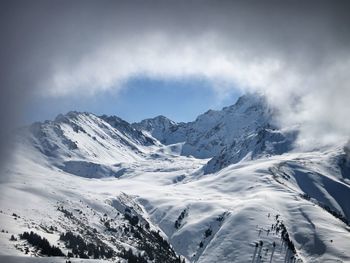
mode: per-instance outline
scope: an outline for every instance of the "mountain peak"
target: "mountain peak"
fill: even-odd
[[[182,155],[192,155],[199,158],[207,158],[212,157],[220,153],[227,144],[232,144],[232,142],[246,133],[251,133],[259,128],[267,125],[270,121],[271,117],[264,97],[257,94],[247,94],[240,97],[236,103],[221,110],[210,110],[198,116],[195,121],[186,123],[176,123],[163,116],[158,116],[154,118],[144,120],[139,123],[132,124],[138,129],[146,131],[164,144],[171,144],[183,142]]]
[[[65,114],[58,114],[54,120],[56,122],[66,122],[71,119],[75,119],[80,116],[90,116],[88,115],[96,116],[93,114],[88,112],[70,111]]]
[[[167,136],[165,135],[168,131],[177,126],[177,123],[162,115],[160,115],[153,118],[145,119],[138,123],[133,123],[132,126],[137,129],[140,130],[145,131],[149,133],[155,138],[164,143]]]
[[[160,124],[162,123],[166,125],[176,125],[176,122],[163,115],[159,115],[157,116],[152,118],[148,118],[141,121],[140,123],[149,124],[153,124],[157,123]]]

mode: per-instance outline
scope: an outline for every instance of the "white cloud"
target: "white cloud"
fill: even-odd
[[[243,91],[256,91],[267,95],[271,104],[280,111],[280,124],[289,126],[300,125],[301,132],[299,145],[304,147],[308,144],[323,143],[331,143],[350,134],[350,125],[346,120],[350,113],[348,102],[350,96],[349,57],[344,57],[339,61],[330,60],[328,64],[313,68],[307,67],[299,67],[300,64],[288,60],[294,56],[269,56],[259,55],[241,46],[235,48],[227,47],[226,39],[213,34],[205,34],[186,40],[165,34],[144,34],[136,38],[109,43],[91,53],[84,54],[77,63],[62,63],[57,66],[51,76],[42,83],[43,91],[50,96],[67,96],[73,93],[81,93],[87,95],[92,95],[105,89],[122,89],[125,81],[134,76],[144,75],[153,78],[159,78],[163,79],[174,78],[202,77],[212,82],[219,98],[226,95],[231,87],[238,87]]]
[[[151,6],[137,1],[127,4],[111,1],[102,5],[97,2],[77,1],[68,6],[59,2],[54,4],[43,2],[37,5],[16,7],[16,16],[7,19],[8,31],[13,33],[7,42],[2,41],[5,51],[2,62],[6,78],[2,86],[11,89],[21,90],[18,86],[24,86],[39,96],[68,96],[75,94],[90,96],[108,89],[120,90],[129,78],[140,75],[161,79],[175,78],[202,77],[211,81],[219,97],[225,96],[233,85],[245,91],[256,91],[266,94],[271,104],[280,110],[281,116],[278,120],[284,125],[301,125],[300,145],[304,145],[316,138],[319,143],[334,142],[350,134],[350,128],[347,121],[350,111],[347,101],[349,97],[350,45],[350,35],[345,25],[350,24],[346,4],[326,1],[296,3],[292,1],[221,2],[209,1],[156,2]],[[11,112],[16,102],[6,103],[3,112]],[[11,92],[11,100],[19,102],[18,96],[21,92]]]

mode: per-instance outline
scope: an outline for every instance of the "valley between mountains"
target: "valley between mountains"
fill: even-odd
[[[192,262],[200,263],[227,262],[350,262],[350,160],[347,142],[302,151],[295,148],[298,128],[279,127],[275,120],[277,115],[260,95],[243,95],[235,104],[219,111],[209,110],[190,123],[177,123],[161,116],[131,124],[115,116],[97,116],[91,113],[72,112],[58,116],[55,120],[36,123],[18,130],[14,144],[14,155],[4,171],[4,179],[0,186],[0,262],[66,262],[69,255],[71,262],[155,262],[159,263]]]

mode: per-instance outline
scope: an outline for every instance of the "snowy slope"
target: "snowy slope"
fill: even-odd
[[[86,242],[97,243],[116,252],[112,259],[123,260],[122,252],[131,248],[135,255],[141,254],[147,258],[146,248],[151,249],[154,258],[161,262],[177,262],[178,257],[172,249],[167,248],[168,243],[164,243],[165,236],[157,225],[153,224],[144,208],[135,201],[135,192],[124,193],[133,187],[132,179],[140,173],[163,173],[167,175],[162,184],[172,184],[179,179],[179,174],[186,175],[189,169],[198,168],[204,163],[196,164],[191,160],[185,160],[181,157],[168,160],[160,155],[151,162],[147,157],[125,171],[124,178],[130,178],[129,187],[118,186],[117,181],[123,181],[112,177],[105,177],[101,179],[89,179],[84,176],[76,176],[56,167],[55,163],[50,164],[50,160],[43,158],[42,154],[33,147],[30,152],[25,145],[18,145],[18,154],[12,165],[7,170],[10,180],[0,186],[2,192],[0,219],[2,228],[6,231],[0,235],[0,251],[2,255],[25,256],[25,247],[29,247],[29,255],[41,255],[24,241],[19,239],[19,235],[25,231],[32,231],[48,239],[50,243],[60,247],[66,253],[70,252],[59,239],[62,233],[71,232],[83,236]],[[136,217],[138,222],[134,226],[130,219]],[[15,235],[18,241],[9,241],[11,235]]]
[[[0,223],[0,260],[23,262],[30,256],[44,256],[34,247],[18,237],[25,231],[32,231],[49,240],[50,244],[57,246],[66,254],[71,251],[59,236],[68,232],[82,236],[86,243],[95,244],[113,252],[113,257],[99,260],[127,262],[125,252],[131,249],[132,253],[151,262],[177,262],[185,260],[191,262],[350,262],[350,222],[350,167],[349,148],[343,143],[310,152],[290,151],[296,134],[286,129],[276,129],[270,122],[271,118],[260,98],[244,97],[233,106],[203,114],[190,124],[176,124],[169,121],[170,128],[165,128],[174,133],[174,141],[165,143],[160,137],[152,138],[152,130],[142,131],[118,118],[73,112],[48,122],[35,124],[19,132],[14,159],[5,170],[8,180],[1,184]],[[189,140],[195,152],[205,155],[211,150],[212,160],[188,156],[184,153],[189,146]],[[221,149],[204,145],[213,142],[216,137],[223,145]],[[187,141],[180,140],[180,135],[186,135]],[[11,235],[18,239],[10,242]],[[26,246],[30,251],[25,254]]]

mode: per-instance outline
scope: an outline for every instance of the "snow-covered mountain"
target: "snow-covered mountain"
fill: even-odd
[[[89,113],[70,112],[66,115],[58,115],[54,121],[47,121],[43,123],[35,123],[28,128],[31,141],[31,145],[38,148],[44,155],[58,158],[69,157],[82,157],[86,159],[105,159],[113,160],[122,158],[126,160],[131,157],[136,158],[143,153],[142,147],[147,146],[154,145],[155,141],[154,139],[131,127],[131,125],[119,118],[114,116],[109,117],[105,116],[98,117]]]
[[[297,133],[295,130],[282,130],[278,129],[274,119],[275,115],[273,110],[269,108],[264,97],[253,94],[241,96],[233,106],[226,107],[219,111],[210,110],[198,117],[195,121],[187,123],[176,123],[163,116],[159,116],[152,119],[147,119],[132,125],[138,129],[144,131],[156,138],[162,143],[167,145],[177,143],[182,143],[181,154],[187,156],[193,156],[199,158],[212,158],[204,168],[205,173],[215,172],[227,166],[238,162],[243,159],[249,159],[262,157],[262,156],[282,154],[291,150]]]
[[[128,123],[117,117],[113,116],[103,116],[99,117],[89,113],[69,112],[67,115],[58,115],[54,121],[47,121],[43,123],[35,123],[28,127],[23,129],[19,138],[27,148],[35,148],[42,155],[42,158],[47,159],[57,167],[67,172],[84,177],[95,178],[110,176],[119,176],[122,170],[118,167],[118,163],[128,163],[143,160],[146,156],[149,149],[156,145],[156,140],[137,130]]]
[[[218,111],[209,110],[190,123],[176,123],[162,116],[132,124],[114,116],[99,116],[89,113],[71,112],[65,115],[59,115],[55,120],[34,124],[19,131],[16,139],[14,156],[4,172],[7,180],[0,184],[1,199],[0,206],[0,262],[37,262],[38,258],[28,256],[56,256],[49,262],[63,262],[57,249],[63,254],[76,257],[91,258],[87,262],[252,262],[350,262],[350,222],[350,148],[344,142],[310,152],[301,152],[292,149],[298,131],[276,126],[273,112],[262,96],[244,95],[235,104]],[[81,262],[72,258],[71,262]]]
[[[203,114],[197,117],[195,121],[187,123],[176,123],[164,117],[160,116],[153,119],[147,119],[132,125],[140,130],[146,131],[166,145],[182,142],[184,142],[181,154],[186,155],[191,155],[198,158],[210,158],[220,153],[227,145],[231,145],[242,137],[246,137],[255,132],[259,129],[266,126],[270,126],[272,121],[272,112],[267,105],[264,97],[253,95],[244,95],[232,106],[224,108],[219,111],[210,110]]]

